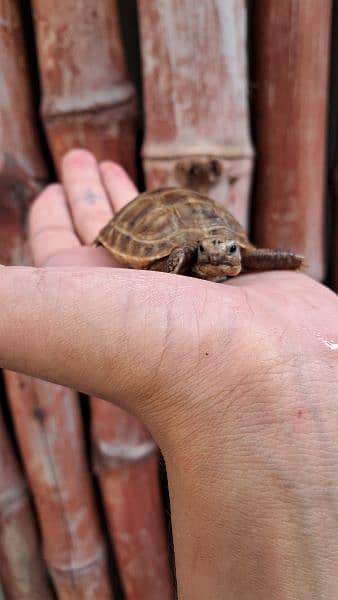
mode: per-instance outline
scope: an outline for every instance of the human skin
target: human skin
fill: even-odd
[[[116,403],[141,418],[162,450],[167,466],[171,505],[179,599],[186,600],[289,600],[334,599],[338,598],[338,302],[335,294],[303,274],[291,272],[273,272],[240,276],[222,285],[171,274],[118,269],[104,249],[89,247],[97,232],[110,216],[137,193],[121,167],[109,161],[98,165],[87,151],[74,150],[63,159],[62,183],[47,187],[33,204],[29,223],[30,239],[36,268],[4,267],[0,269],[0,366],[66,385]]]

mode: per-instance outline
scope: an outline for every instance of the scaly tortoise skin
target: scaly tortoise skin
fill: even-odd
[[[115,215],[100,232],[95,241],[96,245],[103,245],[123,267],[141,269],[148,269],[172,273],[189,275],[216,282],[224,281],[230,276],[236,276],[242,271],[260,271],[278,269],[299,269],[303,263],[303,257],[292,252],[269,249],[258,249],[249,241],[246,233],[242,227],[230,213],[211,199],[194,191],[178,188],[164,188],[150,192],[146,192],[139,195]]]

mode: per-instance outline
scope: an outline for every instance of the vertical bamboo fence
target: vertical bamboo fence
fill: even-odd
[[[15,0],[2,0],[0,4],[0,59],[1,81],[0,118],[0,189],[1,193],[0,206],[0,254],[2,262],[20,264],[23,260],[22,226],[24,222],[27,207],[30,200],[39,189],[40,185],[47,180],[47,173],[40,148],[40,141],[37,127],[36,110],[33,103],[32,82],[29,72],[29,67],[18,4]]]
[[[0,3],[0,67],[1,71],[0,120],[1,131],[0,146],[0,262],[18,264],[24,260],[22,228],[28,203],[34,194],[38,191],[40,184],[47,176],[39,146],[31,84],[22,31],[22,24],[17,4],[8,0]],[[7,435],[4,422],[0,416],[0,576],[7,599],[52,598],[45,568],[43,563],[39,537],[34,516],[31,508],[28,488]]]
[[[107,600],[112,598],[104,545],[99,525],[89,473],[85,458],[83,431],[76,394],[70,390],[24,376],[7,372],[8,393],[18,440],[37,509],[43,542],[45,560],[59,598],[68,600],[101,598]]]
[[[15,264],[31,261],[25,242],[25,217],[30,200],[51,176],[46,166],[52,160],[58,174],[64,152],[73,147],[87,147],[99,160],[110,159],[121,163],[134,179],[144,174],[147,188],[171,185],[185,186],[208,194],[230,209],[261,245],[291,248],[306,254],[309,275],[323,280],[328,258],[332,264],[332,283],[338,290],[338,192],[333,222],[332,257],[325,256],[325,203],[328,88],[331,24],[331,0],[260,0],[249,4],[243,0],[166,0],[136,0],[129,8],[138,12],[144,101],[142,158],[143,174],[137,171],[136,125],[140,104],[126,65],[126,50],[120,27],[119,0],[61,0],[31,0],[30,4],[14,0],[0,0],[0,262]],[[144,426],[131,416],[97,398],[90,398],[90,417],[84,417],[75,391],[6,371],[7,404],[14,429],[16,448],[9,438],[5,421],[0,417],[0,579],[6,599],[86,599],[169,600],[174,597],[163,512],[158,450]],[[111,550],[114,556],[123,592],[117,591]],[[32,27],[21,15],[25,6],[25,17],[31,13]]]
[[[51,151],[57,166],[64,153],[75,145],[89,147],[98,158],[112,157],[123,165],[131,175],[135,175],[135,133],[134,129],[135,99],[134,87],[128,78],[119,26],[116,0],[86,1],[64,0],[57,10],[53,0],[33,0],[32,5],[41,78],[43,92],[41,109]]]
[[[27,485],[14,454],[5,426],[3,418],[0,413],[0,576],[7,599],[21,598],[27,600],[34,598],[43,598],[47,600],[52,599],[52,593],[47,579],[45,567],[43,563],[38,535],[34,516],[32,510]]]
[[[84,146],[93,152],[99,160],[110,158],[122,164],[131,175],[135,177],[135,98],[134,87],[128,78],[120,32],[116,4],[110,1],[102,2],[99,8],[93,0],[83,5],[70,0],[64,2],[63,11],[55,12],[49,2],[34,0],[33,9],[42,86],[42,115],[56,169],[60,172],[60,161],[65,151],[73,147]],[[91,398],[92,436],[95,468],[100,484],[107,522],[119,566],[124,589],[128,598],[170,599],[172,595],[172,586],[168,563],[165,532],[163,524],[158,475],[158,457],[156,447],[141,424],[128,415],[97,398]],[[58,410],[57,391],[54,410]],[[67,464],[67,452],[62,460]],[[56,388],[49,386],[50,394]],[[60,55],[63,62],[60,70]],[[65,419],[68,408],[65,404]],[[70,513],[68,521],[73,519]]]

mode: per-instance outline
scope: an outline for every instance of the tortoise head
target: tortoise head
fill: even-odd
[[[240,246],[236,240],[229,240],[218,237],[209,237],[198,241],[196,263],[191,267],[194,274],[201,278],[215,281],[225,279],[230,276],[235,276],[239,274],[241,270],[241,253]]]

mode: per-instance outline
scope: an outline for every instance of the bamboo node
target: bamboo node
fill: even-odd
[[[94,462],[94,470],[98,473],[101,469],[108,468],[117,468],[122,464],[128,464],[138,462],[144,460],[154,453],[158,451],[156,445],[152,439],[151,439],[135,445],[125,444],[111,444],[101,440],[97,445],[96,452],[96,456]]]
[[[85,576],[87,576],[90,571],[96,569],[100,565],[105,562],[106,558],[106,550],[104,546],[101,546],[96,554],[87,560],[80,561],[72,560],[71,565],[67,564],[58,564],[60,565],[53,564],[53,560],[48,560],[49,568],[51,572],[59,577],[62,577],[66,579],[71,580]]]
[[[214,158],[218,160],[223,159],[227,161],[243,160],[247,159],[252,161],[254,154],[253,148],[249,143],[245,144],[219,144],[201,139],[195,140],[192,144],[187,141],[166,141],[165,143],[157,141],[155,142],[146,139],[142,149],[142,157],[146,160],[180,160],[187,157],[198,159],[203,157]]]
[[[49,121],[66,117],[72,117],[87,114],[92,114],[104,111],[121,108],[127,106],[131,112],[134,108],[135,96],[135,91],[133,85],[128,83],[117,84],[113,89],[93,92],[80,95],[74,95],[71,97],[44,97],[42,103],[42,113],[45,119]]]
[[[176,165],[175,171],[176,177],[180,184],[184,187],[196,190],[206,189],[207,190],[214,185],[219,179],[222,173],[222,166],[220,162],[217,158],[209,158],[198,157],[194,158],[182,158]]]

